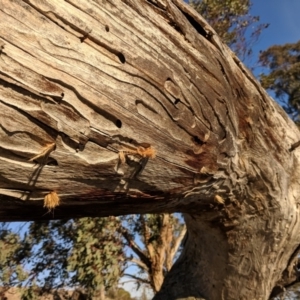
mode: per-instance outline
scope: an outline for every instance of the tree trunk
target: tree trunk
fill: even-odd
[[[68,0],[64,1],[16,0],[0,0],[0,177],[0,220],[5,221],[32,220],[141,213],[169,213],[177,211],[185,213],[188,232],[183,253],[168,275],[161,290],[154,298],[166,300],[196,298],[217,299],[268,299],[273,288],[290,284],[297,279],[293,267],[297,257],[300,240],[299,196],[300,178],[299,149],[292,146],[300,139],[298,129],[277,104],[270,98],[253,77],[202,18],[180,0]]]

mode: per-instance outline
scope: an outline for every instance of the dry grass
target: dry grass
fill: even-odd
[[[59,197],[55,191],[52,191],[44,197],[44,207],[45,207],[50,210],[54,209],[55,207],[59,206],[60,202],[60,198]]]
[[[47,144],[42,150],[40,153],[30,159],[29,160],[29,161],[33,161],[39,159],[39,158],[43,158],[47,159],[47,158],[51,152],[55,150],[56,144],[54,143],[50,143],[52,144]]]
[[[136,150],[122,150],[119,152],[119,156],[121,163],[125,163],[126,159],[125,160],[125,155],[128,154],[138,155],[144,158],[155,158],[156,154],[156,150],[152,147],[151,146],[147,147],[138,146]]]

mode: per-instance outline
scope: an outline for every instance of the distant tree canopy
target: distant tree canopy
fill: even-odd
[[[252,4],[250,0],[225,0],[227,1],[219,0],[189,0],[190,5],[196,9],[198,13],[202,15],[210,24],[214,28],[218,34],[243,61],[252,54],[252,47],[259,37],[263,29],[268,27],[268,24],[259,23],[260,17],[251,15],[250,11]],[[249,33],[246,35],[246,30]]]
[[[287,112],[291,115],[294,121],[298,124],[300,123],[300,40],[296,43],[290,43],[283,45],[276,45],[269,48],[265,51],[261,52],[260,57],[260,61],[263,67],[265,67],[268,71],[260,75],[260,80],[263,87],[272,91],[273,91],[282,103]]]
[[[124,258],[123,247],[120,235],[117,230],[120,222],[114,218],[84,218],[66,221],[32,222],[24,234],[16,234],[3,226],[0,230],[0,285],[8,288],[12,286],[23,287],[23,297],[32,298],[38,291],[38,295],[47,294],[53,291],[66,288],[83,288],[87,296],[92,297],[102,289],[108,289],[115,286],[122,274]]]
[[[110,298],[108,299],[117,300],[134,300],[131,296],[129,292],[128,292],[122,288],[116,288],[108,291],[107,296]]]
[[[186,231],[186,227],[179,216],[168,214],[150,215],[131,215],[119,218],[115,217],[99,218],[87,218],[30,223],[29,228],[25,230],[25,234],[16,234],[3,225],[0,229],[0,285],[8,288],[12,286],[27,287],[23,291],[23,296],[33,295],[36,291],[41,294],[67,287],[72,288],[79,287],[84,290],[86,295],[93,296],[102,288],[115,291],[115,287],[121,277],[125,275],[136,281],[137,285],[145,284],[155,292],[159,291],[165,276],[171,268]],[[136,265],[139,270],[135,273],[124,273],[128,266]]]

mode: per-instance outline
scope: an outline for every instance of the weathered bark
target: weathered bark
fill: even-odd
[[[161,291],[154,299],[182,299],[190,297],[213,299],[268,299],[274,286],[290,284],[294,280],[293,267],[300,241],[299,196],[300,173],[298,148],[292,150],[291,146],[300,139],[298,130],[282,110],[266,93],[202,18],[179,0],[124,0],[115,1],[69,0],[65,1],[15,0],[0,0],[0,40],[2,52],[0,59],[0,220],[6,221],[114,215],[132,213],[170,212],[179,211],[186,213],[188,234],[182,256],[169,273]],[[56,192],[60,199],[60,205],[50,214],[43,206],[44,196]],[[150,149],[156,150],[157,157],[151,160],[146,153]],[[124,152],[125,163],[121,162],[119,153],[123,150],[132,152]]]

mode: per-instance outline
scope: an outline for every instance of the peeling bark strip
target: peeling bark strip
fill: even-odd
[[[299,148],[292,147],[300,138],[298,130],[282,110],[266,93],[250,73],[221,41],[205,21],[180,0],[126,0],[120,1],[60,0],[0,0],[0,217],[1,221],[35,220],[57,218],[179,211],[186,213],[188,233],[183,254],[168,275],[162,289],[154,298],[171,300],[203,297],[210,300],[268,299],[272,290],[292,283],[296,277],[292,266],[300,242],[299,193],[300,179]],[[59,195],[60,205],[49,215],[43,206],[43,199],[54,191]],[[156,151],[156,158],[140,154],[150,147]],[[125,157],[120,163],[120,151]]]

